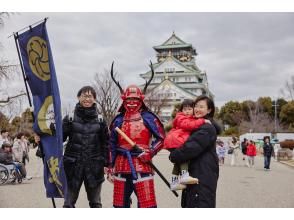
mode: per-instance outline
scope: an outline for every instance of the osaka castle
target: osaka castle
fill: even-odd
[[[204,94],[212,98],[214,97],[212,93],[209,90],[208,86],[207,75],[205,71],[201,71],[196,64],[196,60],[195,57],[197,56],[196,49],[190,44],[185,42],[177,36],[173,33],[165,42],[158,46],[154,46],[153,48],[156,52],[157,62],[153,63],[154,77],[149,86],[145,96],[146,103],[163,121],[167,121],[171,119],[171,115],[176,104],[180,103],[185,99],[190,99],[195,100],[197,96]],[[151,74],[151,69],[149,71],[140,75],[143,79],[149,81]]]

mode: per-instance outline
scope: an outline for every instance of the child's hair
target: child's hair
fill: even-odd
[[[190,99],[185,99],[182,103],[179,109],[180,112],[182,112],[184,107],[192,107],[193,109],[194,105],[194,101]]]

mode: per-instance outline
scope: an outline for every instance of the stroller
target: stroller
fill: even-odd
[[[20,171],[17,167],[17,165],[13,164],[5,165],[0,163],[0,185],[7,183],[14,183],[19,182],[17,183],[22,183],[23,177]]]

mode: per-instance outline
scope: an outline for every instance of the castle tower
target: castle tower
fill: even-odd
[[[165,103],[163,105],[159,116],[165,120],[169,119],[172,111],[175,104],[187,99],[194,99],[198,96],[204,94],[213,98],[213,94],[209,91],[208,86],[207,76],[205,71],[201,71],[196,64],[195,59],[197,55],[196,50],[192,45],[185,42],[178,37],[173,32],[172,36],[161,45],[153,47],[156,52],[157,62],[153,64],[154,71],[155,75],[148,89],[148,93],[146,95],[147,98],[155,94],[158,99],[165,99]],[[140,75],[143,79],[148,80],[151,74],[151,70],[145,73]]]

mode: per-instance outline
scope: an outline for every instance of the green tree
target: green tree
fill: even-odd
[[[227,136],[238,136],[240,135],[239,130],[237,126],[234,126],[227,129],[228,130],[223,131],[222,135]]]
[[[254,108],[255,111],[256,106],[254,101],[250,100],[246,100],[241,103],[241,108],[244,115],[242,116],[244,116],[244,120],[249,121],[250,121],[251,113],[251,112]]]
[[[244,115],[242,111],[242,107],[240,103],[236,101],[230,101],[224,105],[220,110],[219,115],[218,117],[222,120],[224,124],[227,124],[231,126],[235,126],[240,124],[244,117]]]
[[[285,99],[281,98],[277,99],[277,106],[278,104],[277,109],[277,117],[279,118],[281,110],[284,105],[288,103]]]
[[[273,118],[274,116],[274,110],[272,105],[272,101],[270,97],[260,97],[257,101],[260,105],[261,111],[268,114],[269,116]]]
[[[17,116],[16,117],[15,116],[11,122],[10,131],[10,132],[15,135],[17,132],[20,132],[21,122],[21,117]]]
[[[0,130],[7,129],[8,131],[9,124],[9,120],[0,110]]]
[[[290,101],[281,108],[280,117],[281,122],[285,125],[286,125],[290,128],[291,126],[293,129],[294,125],[294,101]]]

